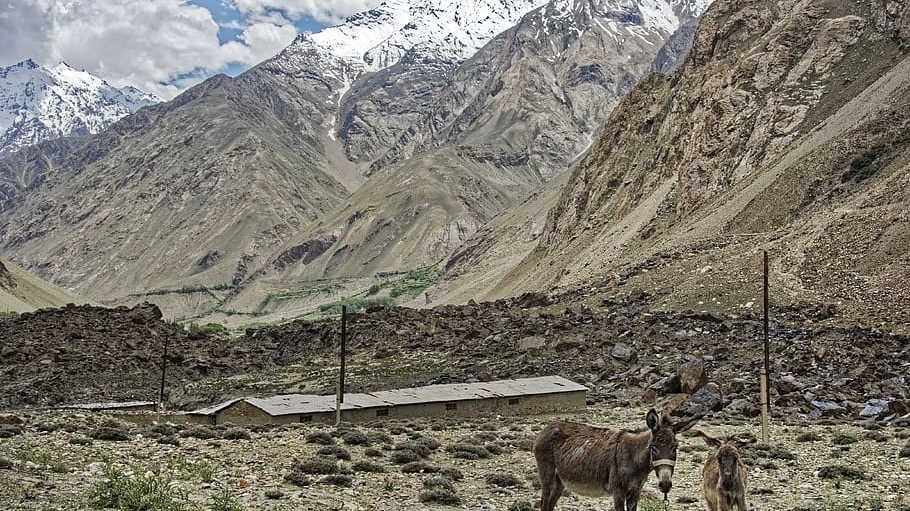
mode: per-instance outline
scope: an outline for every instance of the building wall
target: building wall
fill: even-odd
[[[278,419],[282,419],[282,417],[272,417],[260,409],[243,401],[238,401],[217,413],[216,418],[216,424],[221,424],[228,423],[240,425],[266,424],[281,423]]]
[[[342,421],[356,423],[387,419],[427,417],[466,417],[496,413],[507,415],[517,415],[536,414],[584,409],[586,405],[586,391],[577,391],[552,394],[521,396],[517,398],[501,398],[428,403],[419,403],[386,407],[367,408],[352,410],[342,410]],[[317,423],[335,424],[335,412],[321,412],[309,414],[296,414],[273,417],[258,408],[243,401],[238,401],[219,412],[216,417],[216,424],[230,423],[239,425],[262,424]]]

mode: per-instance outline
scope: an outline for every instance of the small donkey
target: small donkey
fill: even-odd
[[[732,511],[735,505],[739,511],[748,511],[745,499],[745,494],[747,479],[747,472],[739,456],[738,448],[755,442],[755,438],[743,439],[738,439],[731,436],[713,437],[699,430],[698,435],[702,437],[709,446],[718,447],[717,452],[709,456],[703,469],[702,490],[710,511]]]
[[[648,428],[639,431],[599,428],[571,422],[555,422],[546,427],[537,437],[534,449],[542,491],[540,511],[553,511],[565,487],[578,494],[593,497],[613,494],[615,511],[637,511],[639,497],[643,486],[652,470],[657,474],[661,491],[668,494],[672,486],[672,478],[677,452],[676,433],[689,428],[697,419],[696,417],[674,425],[669,416],[652,409],[645,415]]]

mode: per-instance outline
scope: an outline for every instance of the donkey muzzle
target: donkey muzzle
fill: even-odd
[[[658,485],[661,491],[666,495],[672,487],[672,476],[675,464],[675,460],[669,459],[652,460],[652,466],[659,480]]]

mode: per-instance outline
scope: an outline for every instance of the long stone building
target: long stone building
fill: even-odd
[[[470,416],[491,413],[499,413],[515,415],[584,409],[587,388],[562,377],[544,377],[461,384],[446,384],[368,393],[345,394],[342,406],[342,420],[350,422],[362,422],[387,418],[404,418],[430,416]],[[335,419],[336,396],[289,394],[263,398],[239,398],[189,413],[196,421],[212,423],[253,424],[312,422],[332,423]]]

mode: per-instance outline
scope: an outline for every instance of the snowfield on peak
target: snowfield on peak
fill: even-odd
[[[30,59],[14,65],[0,69],[0,152],[12,151],[50,139],[76,134],[99,132],[117,120],[145,106],[161,102],[160,98],[129,86],[121,88],[114,87],[102,79],[85,71],[77,70],[62,62],[53,67],[40,66]]]
[[[361,73],[378,71],[394,65],[410,52],[442,61],[458,63],[468,59],[496,36],[518,23],[526,15],[540,8],[542,17],[555,19],[571,17],[581,10],[596,10],[596,17],[609,19],[615,30],[622,26],[639,32],[654,30],[669,34],[680,28],[680,15],[699,17],[710,4],[710,0],[510,0],[387,0],[375,8],[349,17],[343,24],[327,28],[317,33],[302,34],[272,62],[289,70],[306,69],[315,64],[325,77],[343,81],[355,79]]]
[[[394,65],[409,51],[416,48],[438,59],[459,62],[469,58],[494,37],[513,26],[527,13],[546,4],[548,0],[459,0],[454,2],[441,0],[387,0],[378,7],[350,17],[341,25],[327,28],[317,33],[300,35],[288,52],[314,52],[324,59],[353,69],[357,72],[377,71]]]

